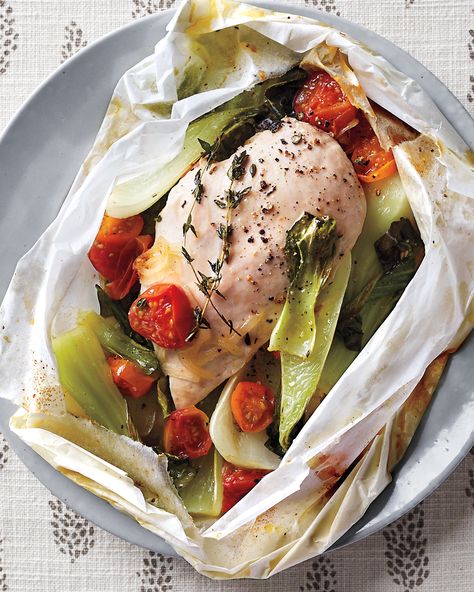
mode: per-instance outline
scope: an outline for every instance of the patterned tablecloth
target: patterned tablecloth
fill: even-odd
[[[2,439],[0,448],[0,590],[18,592],[131,592],[244,590],[248,591],[403,592],[411,590],[450,592],[474,592],[474,450],[461,464],[455,472],[436,493],[397,522],[360,543],[307,562],[265,582],[241,581],[226,583],[210,581],[196,574],[184,560],[167,558],[131,545],[110,535],[74,513],[54,498],[27,470]],[[4,127],[21,104],[42,80],[62,62],[93,40],[131,20],[173,5],[172,0],[0,0],[0,130]],[[341,15],[370,28],[407,50],[436,74],[474,115],[474,0],[292,0],[290,4],[313,5],[324,11]]]

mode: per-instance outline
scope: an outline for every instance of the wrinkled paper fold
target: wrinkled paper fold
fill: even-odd
[[[446,362],[445,350],[457,347],[473,325],[474,253],[472,234],[474,218],[474,173],[466,145],[420,87],[382,58],[330,26],[299,16],[281,14],[225,0],[188,0],[179,7],[154,53],[127,72],[119,82],[94,146],[54,222],[18,265],[0,312],[3,335],[0,345],[0,395],[24,406],[12,419],[11,427],[20,437],[60,471],[114,505],[163,538],[201,572],[211,577],[267,577],[327,549],[362,516],[367,508],[390,481],[390,470],[406,449]],[[303,60],[326,69],[337,78],[352,101],[365,111],[384,144],[391,142],[378,127],[373,101],[422,134],[393,147],[399,171],[426,248],[425,259],[394,310],[305,425],[276,471],[261,481],[242,501],[214,523],[196,526],[169,481],[164,460],[143,446],[84,420],[68,415],[55,370],[50,341],[51,332],[72,326],[80,309],[98,309],[94,286],[98,279],[86,256],[106,208],[111,215],[121,215],[120,185],[163,169],[180,151],[188,123],[267,78],[280,75]]]

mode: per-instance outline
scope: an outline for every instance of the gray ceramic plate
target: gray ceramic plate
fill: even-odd
[[[155,44],[163,36],[172,12],[166,11],[137,21],[98,41],[67,62],[43,84],[17,114],[0,140],[0,251],[2,255],[0,270],[0,299],[4,295],[16,262],[36,240],[56,215],[74,177],[89,149],[97,132],[116,82],[127,69],[152,52]],[[436,488],[450,473],[474,443],[474,339],[470,339],[450,363],[433,402],[420,426],[405,458],[396,471],[393,482],[372,505],[364,517],[336,545],[341,546],[358,540],[378,530],[407,511]],[[0,428],[18,455],[37,478],[70,507],[104,529],[133,543],[167,554],[175,554],[161,539],[139,526],[136,522],[112,508],[109,504],[82,489],[58,473],[9,431],[8,420],[15,407],[0,399]],[[445,115],[474,150],[474,122],[445,86],[410,56],[387,41],[363,28],[335,16],[307,8],[299,8],[298,13],[325,21],[361,40],[417,81],[429,92]],[[289,12],[296,9],[276,2],[259,2],[263,6]]]

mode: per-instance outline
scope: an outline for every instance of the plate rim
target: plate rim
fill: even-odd
[[[417,69],[421,80],[416,75],[415,80],[424,89],[470,149],[474,151],[474,120],[459,99],[429,70],[415,58],[391,41],[364,26],[337,15],[322,11],[314,7],[289,5],[271,0],[251,0],[250,4],[283,12],[310,17],[344,30],[348,29],[352,30],[349,34],[357,38],[363,34],[368,40],[367,45],[371,48],[382,45],[384,50],[376,49],[377,53],[383,55],[389,49],[398,59],[394,62],[389,60],[397,69],[404,70],[397,62],[401,60]],[[14,435],[9,428],[9,416],[0,413],[0,429],[8,443],[28,470],[50,491],[52,495],[65,503],[73,510],[102,529],[130,543],[171,556],[180,557],[160,536],[139,525],[133,519],[126,517],[136,523],[139,529],[137,533],[148,541],[130,539],[123,530],[103,525],[99,519],[88,516],[86,508],[78,507],[78,500],[70,502],[67,495],[62,495],[54,480],[35,470],[25,459],[24,447],[32,450]],[[54,81],[63,71],[74,63],[85,59],[102,45],[106,45],[110,39],[124,35],[130,29],[138,28],[144,22],[155,21],[167,25],[178,8],[172,7],[127,23],[99,38],[61,64],[41,82],[16,111],[0,135],[0,146],[35,101],[38,95]],[[411,510],[424,499],[433,493],[451,474],[468,453],[474,444],[474,430],[471,438],[445,469],[417,495],[384,519],[371,525],[359,527],[359,522],[355,523],[327,552],[355,543],[379,531]],[[44,464],[51,468],[54,474],[73,484],[72,490],[79,489],[77,495],[87,498],[91,496],[110,507],[115,514],[125,515],[105,501],[72,482],[47,463],[33,451]],[[463,120],[460,125],[455,125],[445,113],[447,107],[455,109],[459,118]],[[435,98],[421,79],[440,91]],[[439,104],[442,97],[448,97],[449,105]],[[396,479],[397,470],[395,470],[392,484]]]

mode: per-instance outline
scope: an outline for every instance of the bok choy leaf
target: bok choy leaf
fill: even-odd
[[[381,268],[386,270],[375,280],[370,280],[359,296],[343,307],[336,334],[324,367],[316,392],[307,408],[307,414],[311,414],[351,364],[359,352],[367,343],[395,306],[406,287],[414,275],[423,257],[424,249],[421,239],[416,230],[409,220],[404,218],[391,224],[389,231],[376,241],[375,247]]]
[[[102,287],[96,284],[97,295],[100,308],[100,313],[103,318],[114,317],[119,324],[123,332],[135,342],[152,351],[153,351],[153,344],[136,332],[132,330],[128,318],[128,312],[133,302],[138,294],[134,295],[132,292],[122,300],[112,300]]]
[[[374,314],[375,311],[391,310],[414,275],[423,255],[423,245],[420,237],[408,219],[402,218],[398,221],[392,222],[388,231],[375,242],[374,246],[380,265],[381,272],[365,286],[360,293],[343,307],[337,330],[347,349],[359,352],[368,340],[364,332],[368,330],[370,336],[378,327],[382,321],[378,322],[381,314]]]
[[[98,339],[103,348],[113,355],[119,356],[135,363],[145,374],[149,375],[153,374],[159,370],[159,363],[153,351],[150,350],[137,343],[123,332],[118,323],[112,318],[104,318],[92,311],[81,313],[79,320],[79,324],[92,330]]]
[[[351,268],[351,260],[350,255],[346,255],[342,261],[332,281],[324,287],[317,300],[317,310],[315,323],[316,335],[315,345],[308,358],[303,358],[285,352],[281,352],[282,382],[280,411],[279,442],[282,450],[286,451],[289,446],[292,433],[295,427],[303,416],[306,406],[316,390],[327,357],[332,343]]]
[[[285,353],[304,358],[309,357],[314,347],[317,333],[314,312],[316,300],[321,289],[331,272],[335,249],[336,235],[336,223],[334,219],[326,217],[315,217],[308,213],[304,213],[293,225],[287,233],[285,252],[287,262],[289,285],[285,305],[271,336],[269,350]]]

